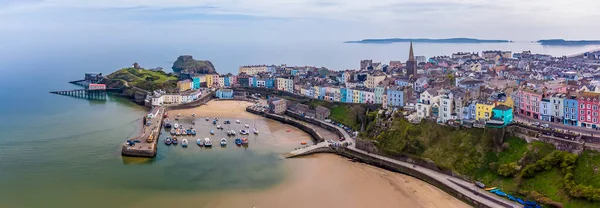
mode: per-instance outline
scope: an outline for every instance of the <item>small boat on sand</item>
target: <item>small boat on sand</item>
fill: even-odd
[[[240,122],[240,120],[235,120],[237,121],[235,122],[239,124]]]
[[[216,125],[216,120],[213,120],[213,125]]]
[[[207,121],[209,121],[209,118],[207,117],[204,119]]]
[[[196,130],[194,129],[189,130],[191,131],[191,135],[194,135],[195,137],[196,133]]]
[[[203,140],[199,139],[197,139],[197,142],[196,142],[198,146],[202,147],[203,145],[204,147],[204,143]]]
[[[247,124],[243,125],[247,128],[251,127]]]
[[[195,125],[196,123],[194,119],[193,121],[192,119],[191,124]]]
[[[243,135],[247,135],[248,133],[248,131],[244,130],[240,130],[240,134]]]
[[[179,124],[178,123],[174,123],[176,124],[173,124],[174,129],[175,128],[179,128]]]
[[[210,134],[213,135],[214,135],[214,131],[212,130],[210,130]]]
[[[182,129],[181,131],[181,135],[186,136],[187,134],[186,130]]]
[[[169,123],[165,123],[164,127],[167,128],[172,128],[172,125]]]
[[[188,145],[188,140],[187,139],[183,139],[182,142],[182,147],[187,147]]]
[[[244,138],[246,137],[242,138],[242,144],[245,145],[249,144],[249,142],[248,138]]]
[[[224,138],[223,137],[220,141],[220,145],[222,146],[226,146],[227,144],[227,140]]]
[[[487,191],[490,191],[495,189],[498,187],[491,187],[490,188],[486,188],[483,190]]]
[[[197,115],[194,113],[190,116],[195,117]]]
[[[172,144],[172,140],[169,136],[167,139],[166,137],[165,144],[167,145],[171,145]]]
[[[301,142],[301,145],[307,145],[307,142]]]
[[[235,140],[235,144],[239,146],[240,145],[242,145],[242,140],[240,138],[236,138]]]
[[[212,147],[212,143],[210,139],[209,138],[205,138],[204,141],[205,148],[206,147]]]
[[[253,129],[253,133],[256,134],[258,134],[258,130],[257,129]]]
[[[177,137],[173,137],[172,139],[172,143],[173,145],[177,145],[178,144],[178,140]]]
[[[176,130],[174,129],[173,128],[170,132],[171,135],[175,135],[176,134]]]
[[[180,136],[181,134],[181,130],[179,129],[177,129],[175,135]]]
[[[218,124],[216,128],[219,129],[223,129],[222,126],[219,125]]]

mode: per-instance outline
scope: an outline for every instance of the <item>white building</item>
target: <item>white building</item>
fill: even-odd
[[[276,80],[276,88],[279,90],[285,91],[293,93],[294,87],[294,83],[293,79],[284,78],[280,77],[279,76]]]
[[[433,104],[438,102],[439,100],[439,96],[437,96],[438,92],[434,89],[429,89],[424,92],[420,94],[420,97],[417,103],[417,116],[420,118],[427,118],[431,117],[431,112],[432,106]]]
[[[163,103],[166,104],[181,104],[183,100],[182,96],[178,94],[166,94],[162,96],[163,98]]]
[[[241,66],[239,69],[239,73],[245,73],[249,75],[253,75],[257,74],[261,72],[266,72],[268,68],[267,67],[266,65],[255,65],[253,66]]]
[[[454,118],[452,118],[453,107],[454,109],[453,102],[453,98],[451,93],[450,93],[440,96],[440,104],[438,120],[444,123],[445,123],[449,120]]]

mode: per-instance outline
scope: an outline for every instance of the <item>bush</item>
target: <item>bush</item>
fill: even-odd
[[[499,175],[507,177],[515,175],[521,168],[517,163],[513,162],[512,163],[504,164],[500,165],[497,172]]]

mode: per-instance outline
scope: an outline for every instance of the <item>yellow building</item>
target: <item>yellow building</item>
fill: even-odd
[[[191,89],[192,88],[192,84],[191,80],[185,80],[177,82],[177,86],[180,92],[183,92]]]
[[[320,88],[317,86],[315,86],[313,87],[314,91],[314,98],[318,98],[317,99],[321,96],[320,93]]]
[[[214,80],[213,81],[213,76],[209,74],[210,75],[206,75],[206,79],[207,87],[210,88],[212,87]]]
[[[490,119],[492,115],[492,110],[495,106],[495,104],[491,102],[480,102],[476,104],[476,120],[481,121],[486,121]]]
[[[513,99],[509,96],[507,96],[507,98],[503,101],[498,101],[497,105],[503,105],[507,106],[511,108],[514,108],[514,103]]]
[[[361,91],[359,90],[353,90],[353,103],[361,103],[361,101],[360,97]]]

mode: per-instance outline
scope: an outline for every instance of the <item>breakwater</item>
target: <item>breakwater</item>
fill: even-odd
[[[165,108],[154,107],[156,108],[151,109],[150,114],[143,119],[144,121],[142,130],[140,134],[128,140],[123,144],[122,149],[122,156],[139,157],[145,157],[152,158],[156,156],[157,152],[157,144],[159,139],[163,124],[163,117],[165,112]]]
[[[261,110],[253,108],[254,107],[247,107],[246,110],[248,112],[266,117],[267,118],[272,119],[278,121],[282,123],[288,124],[300,129],[306,132],[310,135],[316,145],[316,143],[324,142],[325,138],[315,130],[293,119],[286,118],[285,116],[276,115],[276,114],[267,113]]]

